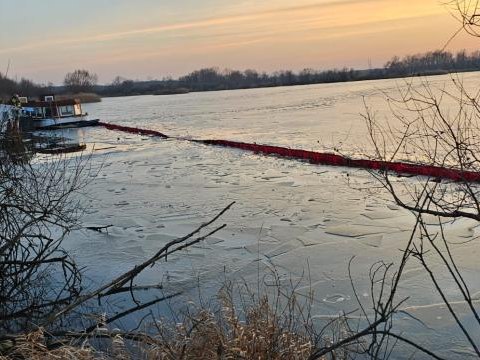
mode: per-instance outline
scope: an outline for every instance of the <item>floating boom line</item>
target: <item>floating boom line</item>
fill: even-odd
[[[101,122],[99,122],[98,125],[102,126],[109,130],[124,132],[141,135],[145,135],[159,137],[166,139],[171,137],[158,131],[146,129],[142,129],[134,127],[130,127],[113,124]]]
[[[335,154],[310,151],[299,149],[293,149],[284,147],[232,141],[224,140],[186,140],[192,142],[229,148],[234,148],[253,152],[257,154],[270,155],[278,156],[284,158],[307,161],[313,164],[366,169],[384,171],[391,171],[400,174],[414,175],[468,182],[480,182],[480,172],[468,171],[464,171],[457,169],[435,166],[402,162],[391,162],[375,160],[357,159],[353,159],[343,156]],[[107,129],[141,135],[145,135],[163,138],[164,139],[175,138],[154,130],[136,128],[100,122],[99,125],[103,126]]]

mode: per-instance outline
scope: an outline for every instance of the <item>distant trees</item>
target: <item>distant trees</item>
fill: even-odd
[[[346,68],[338,70],[320,71],[309,69],[304,70],[300,73],[296,73],[290,70],[278,71],[271,74],[264,73],[260,74],[254,70],[239,71],[227,69],[222,71],[216,68],[208,68],[195,71],[178,79],[177,86],[185,87],[193,91],[221,90],[281,86],[346,81],[360,80],[361,76],[359,72]]]
[[[134,81],[125,78],[121,76],[116,76],[110,85],[108,85],[104,88],[108,88],[111,94],[111,95],[116,96],[133,95],[132,93]]]
[[[12,95],[16,93],[22,96],[32,96],[37,95],[42,92],[48,92],[49,87],[42,86],[35,83],[29,80],[23,78],[19,81],[15,81],[11,79],[0,73],[0,101],[3,99],[8,100]]]
[[[91,73],[87,70],[76,70],[66,75],[64,80],[64,84],[68,91],[74,93],[87,92],[92,91],[98,80],[98,75]]]
[[[362,80],[366,78],[362,71],[356,71],[352,69],[347,69],[323,71],[305,70],[299,73],[294,72],[289,70],[285,71],[278,71],[272,74],[262,73],[250,69],[243,71],[227,69],[223,70],[216,68],[204,68],[193,72],[178,79],[166,78],[161,80],[139,81],[126,80],[118,76],[114,80],[110,85],[96,87],[100,95],[111,96],[139,95],[150,94],[165,94],[182,93],[188,91],[210,91],[240,89],[308,84],[319,83]]]
[[[98,79],[97,75],[86,70],[76,70],[66,75],[64,81],[65,88],[39,85],[25,79],[15,81],[0,74],[0,98],[8,98],[15,92],[29,97],[46,93],[63,93],[95,92],[103,96],[121,96],[155,94],[169,94],[184,93],[190,91],[210,91],[313,84],[381,79],[385,78],[404,77],[414,75],[427,75],[440,74],[456,71],[471,71],[480,70],[480,50],[468,54],[464,49],[455,54],[445,51],[437,50],[421,54],[409,55],[402,58],[395,56],[381,68],[361,70],[356,70],[348,68],[327,70],[318,70],[307,68],[297,72],[289,70],[277,71],[269,74],[250,69],[244,71],[228,69],[222,70],[214,67],[197,70],[177,79],[169,77],[158,80],[150,80],[146,81],[130,80],[118,75],[109,85],[97,85]]]
[[[426,74],[433,72],[445,71],[446,72],[457,71],[476,70],[480,69],[480,52],[476,51],[469,54],[464,50],[460,51],[455,54],[445,51],[438,50],[436,51],[428,52],[423,54],[411,55],[400,58],[397,56],[393,57],[390,61],[385,64],[385,69],[387,73],[394,76],[413,75],[417,73]]]
[[[167,78],[161,80],[139,81],[127,80],[118,76],[110,85],[98,87],[98,91],[104,96],[117,96],[155,94],[163,94],[184,93],[179,90],[194,91],[210,91],[282,86],[369,80],[417,75],[424,75],[441,74],[454,71],[471,71],[480,69],[480,51],[468,53],[464,50],[455,54],[445,51],[437,50],[422,54],[410,55],[401,58],[396,56],[386,63],[383,68],[360,70],[356,70],[348,68],[327,70],[322,71],[309,68],[296,72],[289,70],[277,71],[271,74],[261,73],[250,69],[243,71],[229,69],[207,68],[194,71],[177,79]]]
[[[17,84],[12,80],[0,73],[0,98],[4,98],[7,99],[15,92],[17,88]]]

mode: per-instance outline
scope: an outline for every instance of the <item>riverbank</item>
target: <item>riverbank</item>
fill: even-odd
[[[78,93],[76,94],[62,94],[56,95],[56,99],[58,100],[69,99],[74,98],[80,100],[80,102],[84,104],[89,103],[97,103],[102,101],[102,97],[95,93]]]

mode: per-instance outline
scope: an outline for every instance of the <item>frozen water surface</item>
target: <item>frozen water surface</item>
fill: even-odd
[[[225,277],[242,278],[253,284],[258,280],[258,270],[265,272],[274,265],[284,278],[298,278],[308,273],[317,299],[313,311],[318,318],[326,317],[358,308],[348,276],[348,263],[354,255],[352,275],[359,294],[368,302],[369,287],[368,274],[370,266],[379,260],[395,261],[409,237],[414,220],[413,216],[395,206],[367,171],[322,166],[272,157],[265,157],[233,149],[206,146],[179,140],[164,140],[121,133],[98,128],[81,130],[81,134],[90,145],[95,144],[93,162],[104,163],[100,175],[88,186],[86,224],[113,225],[107,235],[83,230],[72,233],[66,244],[94,282],[107,280],[146,259],[169,240],[184,235],[214,215],[233,200],[237,204],[219,221],[229,226],[200,245],[170,258],[167,264],[158,264],[139,279],[146,284],[163,282],[166,288],[185,290],[185,299],[197,296],[199,283],[205,297],[212,297]],[[382,92],[391,92],[404,83],[401,79],[352,83],[200,93],[170,96],[147,96],[103,99],[103,103],[86,105],[88,112],[106,122],[158,130],[168,134],[182,137],[226,139],[278,145],[321,151],[332,151],[333,147],[352,153],[369,150],[364,122],[359,114],[364,112],[363,97],[382,119],[389,113]],[[411,296],[398,320],[398,327],[411,337],[423,336],[424,344],[440,351],[455,348],[448,356],[460,358],[466,356],[461,335],[446,312],[424,271],[413,261],[405,273],[400,296]],[[449,226],[448,230],[460,267],[471,286],[472,293],[480,292],[478,240],[465,244],[465,239],[477,236],[479,232],[476,222],[461,220]],[[474,86],[480,79],[476,72],[464,76],[465,84]],[[431,77],[429,83],[442,84],[449,77]],[[449,280],[441,274],[440,279],[450,292]],[[451,296],[460,298],[451,288]]]

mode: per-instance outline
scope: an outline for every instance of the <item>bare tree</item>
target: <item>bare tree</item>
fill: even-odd
[[[67,157],[63,156],[32,158],[31,150],[22,143],[21,135],[18,131],[17,122],[13,121],[10,125],[6,125],[0,139],[0,333],[0,354],[15,353],[17,341],[21,340],[23,334],[41,329],[49,329],[48,339],[60,339],[71,338],[84,339],[98,335],[98,329],[137,311],[142,310],[179,295],[179,291],[169,291],[160,284],[148,285],[138,285],[133,283],[139,274],[175,253],[199,243],[209,236],[223,229],[226,225],[211,227],[234,203],[226,207],[216,216],[185,236],[174,240],[163,246],[149,259],[97,288],[87,291],[82,287],[82,273],[68,253],[62,249],[62,241],[69,232],[81,227],[79,220],[83,208],[78,196],[88,183],[88,179],[95,175],[88,157],[83,156]],[[74,314],[84,315],[84,305],[92,305],[92,301],[130,294],[134,306],[102,320],[100,325],[94,318],[91,325],[74,332],[77,327],[69,326],[66,331],[60,331],[62,320],[71,319]],[[135,298],[135,292],[155,289],[162,294],[153,300],[142,303]],[[121,334],[127,340],[148,342],[149,335],[140,334]],[[97,232],[109,227],[89,228]]]
[[[32,160],[32,150],[24,143],[16,121],[9,119],[0,136],[0,327],[4,330],[27,329],[54,309],[71,301],[81,290],[79,270],[71,258],[61,248],[61,243],[65,235],[75,227],[82,210],[81,202],[76,195],[87,184],[90,171],[85,157],[68,158],[61,156]]]
[[[447,235],[446,228],[457,219],[480,221],[480,186],[461,178],[455,182],[426,177],[402,180],[386,169],[371,173],[388,192],[399,206],[410,211],[415,215],[416,221],[409,240],[397,265],[380,262],[372,267],[370,280],[372,287],[370,309],[374,312],[372,317],[355,292],[361,308],[362,319],[367,321],[368,325],[354,328],[351,334],[327,347],[317,349],[311,358],[316,359],[364,339],[363,351],[375,359],[389,357],[397,343],[401,342],[433,358],[443,358],[432,349],[423,348],[418,339],[406,337],[394,324],[394,315],[406,299],[398,298],[397,289],[402,280],[405,267],[412,262],[422,267],[439,297],[473,353],[480,358],[480,317],[477,300],[473,294],[455,256],[455,248]],[[366,105],[365,118],[373,150],[372,158],[386,162],[409,161],[426,166],[438,166],[457,171],[467,171],[480,172],[480,93],[477,89],[468,89],[457,75],[452,75],[450,84],[435,86],[423,79],[409,80],[399,87],[397,96],[386,95],[391,115],[387,121],[378,117],[375,111]],[[449,3],[461,24],[460,30],[464,30],[473,36],[480,37],[480,2],[459,0]],[[453,304],[459,301],[467,308],[467,313],[461,313]],[[477,239],[468,239],[470,246],[478,246]],[[445,288],[445,278],[448,282],[448,292]]]
[[[98,79],[98,75],[91,73],[87,70],[76,70],[72,72],[65,75],[64,84],[67,89],[73,93],[86,92],[91,91],[97,83]]]
[[[448,0],[444,2],[451,10],[452,15],[458,20],[461,25],[458,31],[454,35],[453,33],[452,39],[456,36],[462,31],[464,31],[469,34],[475,37],[480,37],[480,6],[479,2],[475,1],[465,0]]]

